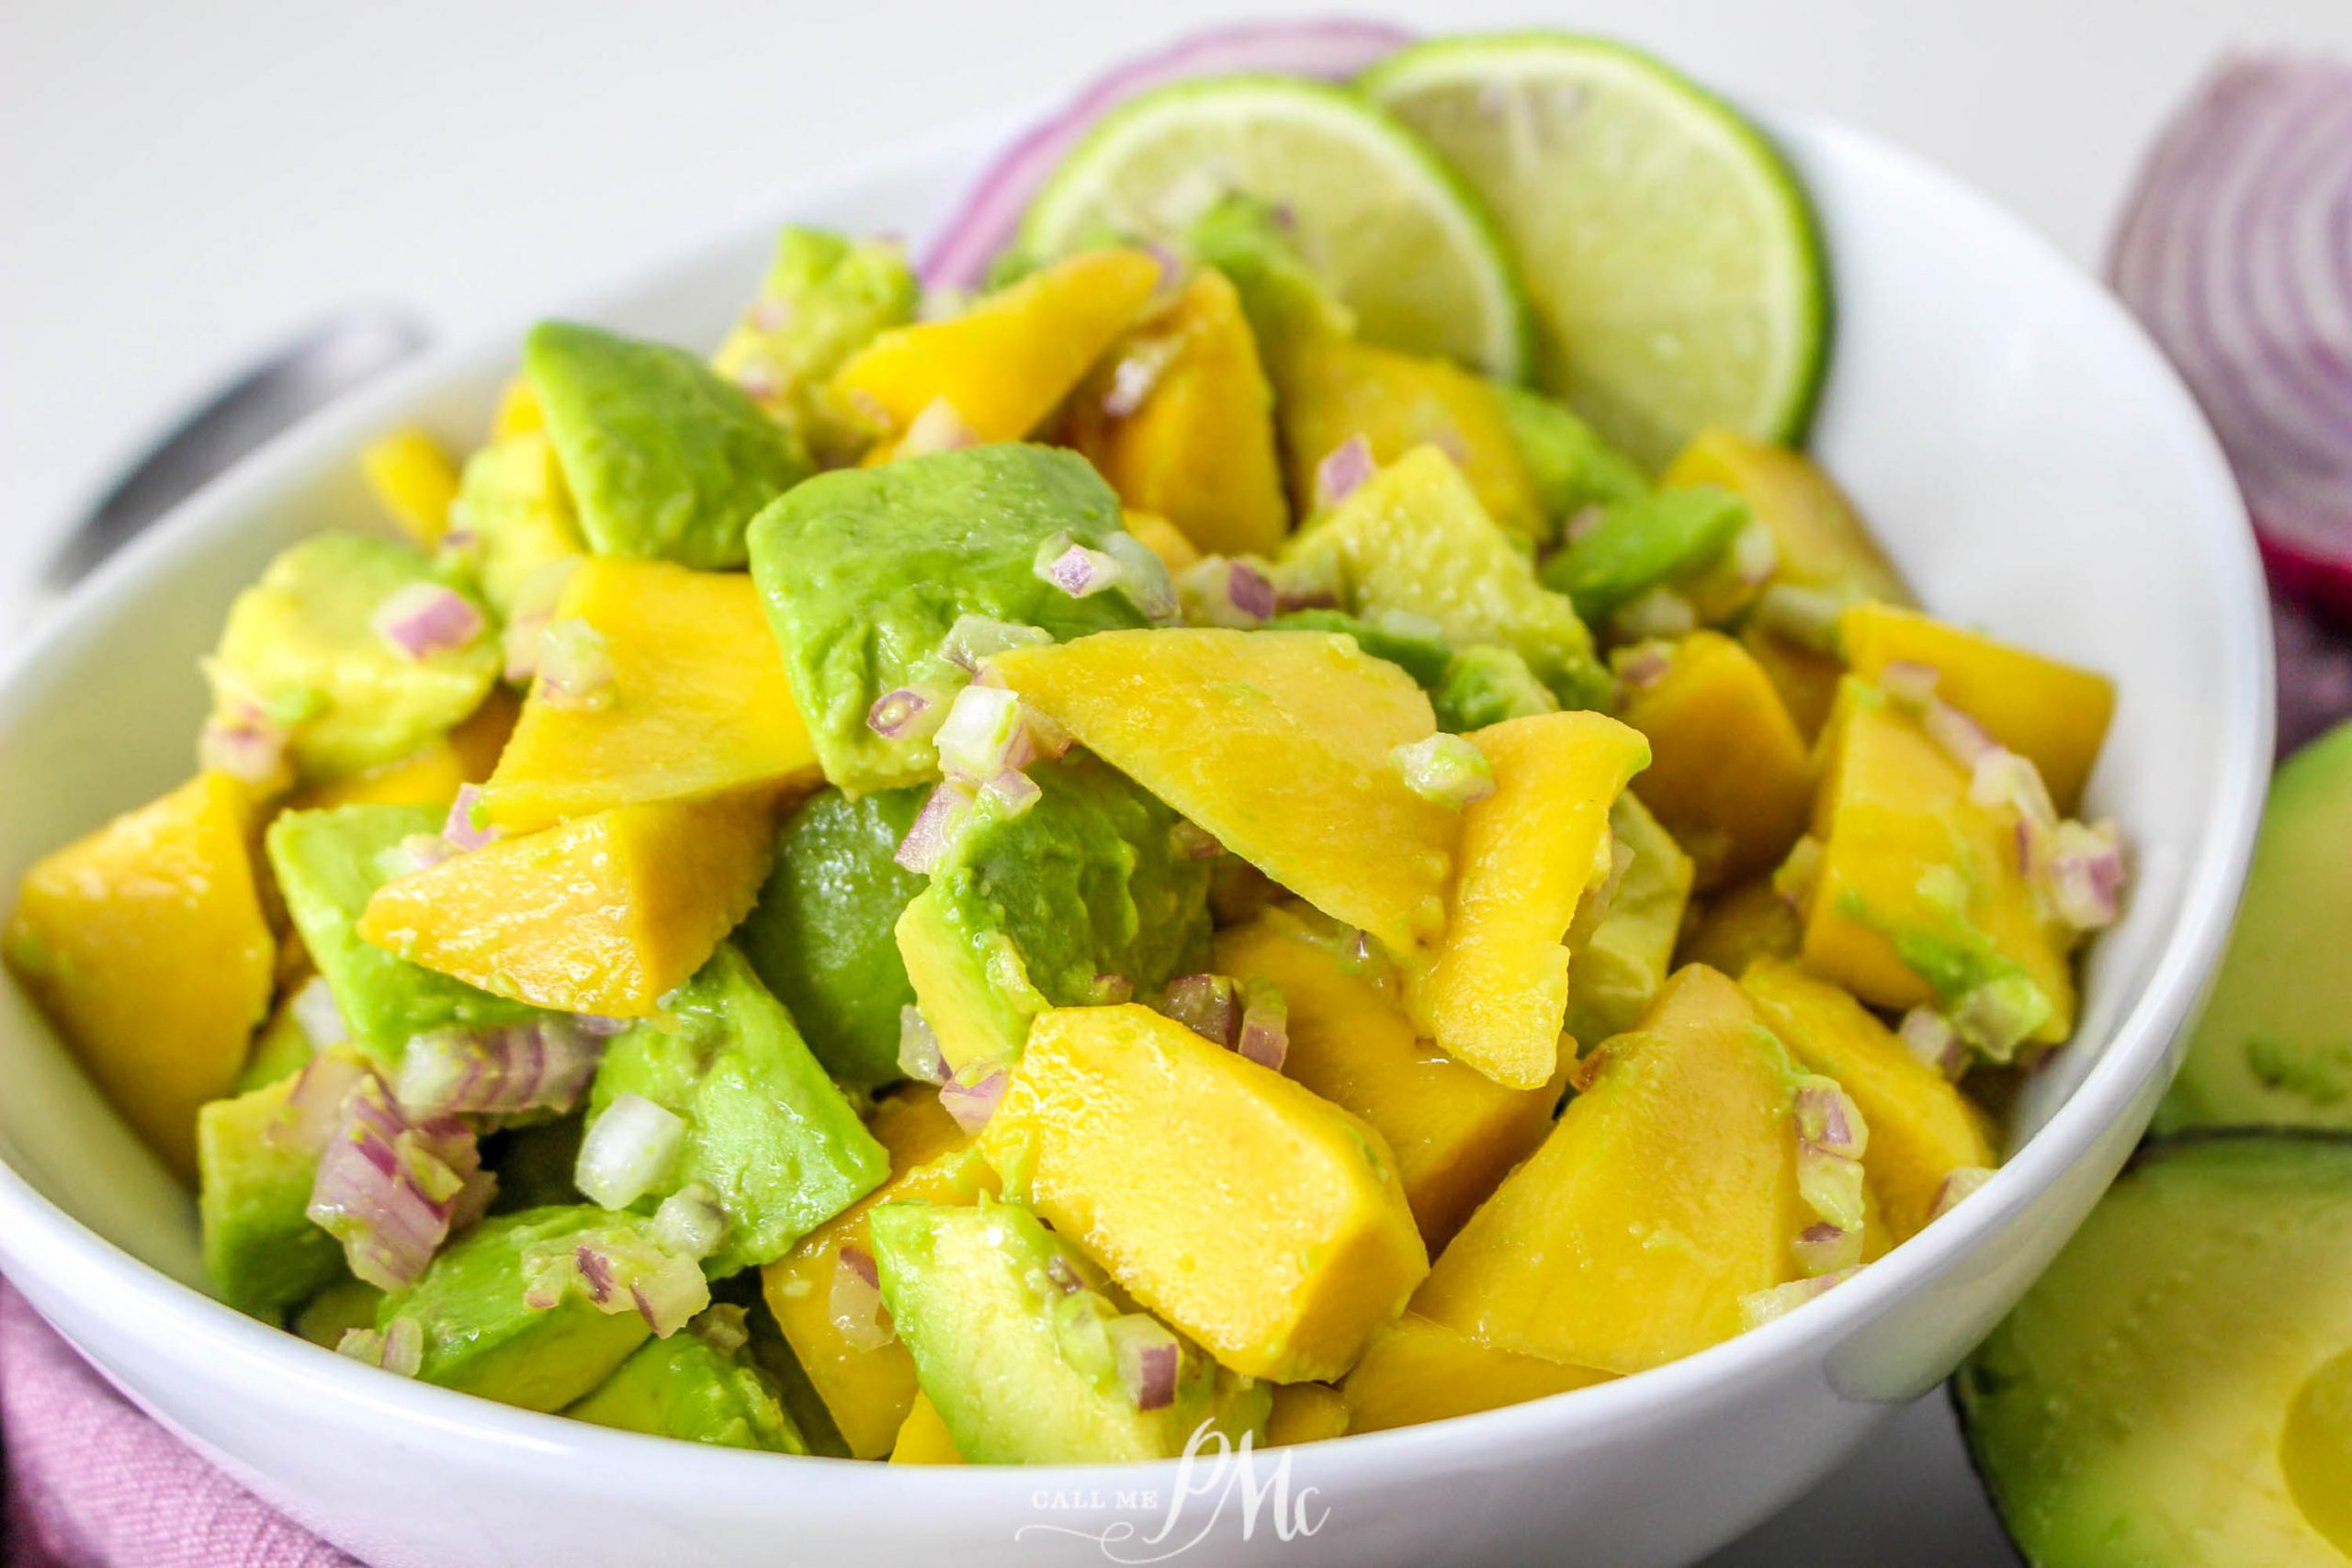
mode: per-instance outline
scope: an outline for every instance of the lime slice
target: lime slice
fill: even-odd
[[[1051,177],[1023,219],[1021,246],[1033,254],[1054,255],[1089,243],[1106,231],[1171,243],[1220,197],[1238,192],[1286,209],[1303,258],[1352,311],[1366,340],[1410,352],[1445,355],[1508,379],[1521,379],[1532,368],[1531,320],[1499,231],[1460,182],[1419,141],[1347,90],[1289,77],[1238,76],[1180,83],[1139,96],[1102,119]]]
[[[1826,364],[1831,299],[1820,240],[1803,187],[1765,138],[1724,102],[1656,60],[1618,43],[1555,32],[1440,40],[1402,50],[1357,79],[1357,89],[1423,137],[1480,196],[1510,238],[1540,324],[1539,378],[1614,441],[1656,468],[1703,426],[1719,423],[1758,438],[1794,443],[1804,434]]]

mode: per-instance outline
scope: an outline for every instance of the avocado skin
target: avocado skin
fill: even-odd
[[[853,795],[923,782],[937,775],[936,752],[928,739],[887,739],[865,723],[874,702],[893,690],[922,683],[946,693],[965,677],[939,650],[951,626],[964,614],[1040,628],[1057,640],[1147,624],[1129,599],[1116,589],[1077,599],[1038,576],[1038,548],[1058,532],[1093,549],[1125,532],[1117,496],[1084,459],[1072,452],[1008,442],[822,474],[782,496],[752,524],[752,570],[786,659],[794,693],[828,780]]]
[[[852,799],[835,788],[821,789],[794,810],[779,829],[774,868],[736,938],[756,974],[791,1014],[812,1052],[837,1081],[853,1089],[872,1089],[898,1080],[900,1010],[916,999],[893,931],[900,912],[925,886],[925,878],[898,866],[894,855],[929,791],[912,785]]]
[[[593,1392],[563,1412],[571,1418],[610,1427],[726,1447],[801,1454],[808,1451],[765,1375],[748,1362],[722,1353],[689,1331],[643,1344]]]
[[[197,1139],[202,1243],[207,1273],[220,1299],[240,1311],[273,1323],[345,1273],[344,1252],[335,1238],[311,1222],[306,1212],[316,1177],[316,1156],[277,1145],[265,1134],[285,1110],[296,1080],[288,1077],[241,1096],[209,1102],[198,1113]]]
[[[523,365],[539,401],[587,542],[596,554],[669,560],[698,570],[736,570],[746,561],[745,528],[761,508],[809,476],[814,468],[797,438],[765,414],[752,398],[687,351],[567,321],[543,321],[526,338]]]

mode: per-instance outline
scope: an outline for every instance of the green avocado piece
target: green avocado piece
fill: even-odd
[[[1567,595],[1585,620],[1600,621],[1649,589],[1700,571],[1719,558],[1750,519],[1750,508],[1741,497],[1714,486],[1696,485],[1662,491],[1606,505],[1597,527],[1566,544],[1544,563],[1542,579],[1553,589]]]
[[[1425,618],[1396,616],[1381,623],[1330,609],[1305,609],[1280,614],[1267,623],[1267,629],[1333,631],[1353,637],[1363,652],[1397,665],[1426,691],[1434,692],[1443,680],[1454,649],[1430,625],[1428,629],[1414,624]]]
[[[309,1061],[316,1049],[289,1004],[279,1002],[256,1034],[244,1068],[238,1082],[237,1092],[243,1095],[296,1075]]]
[[[1196,218],[1185,235],[1185,246],[1200,263],[1222,272],[1234,286],[1255,338],[1262,347],[1299,335],[1319,333],[1351,335],[1355,328],[1351,314],[1325,286],[1300,255],[1278,210],[1264,201],[1240,195],[1227,195],[1216,201]]]
[[[587,554],[554,450],[543,431],[531,431],[484,445],[465,463],[454,513],[479,547],[477,575],[483,595],[503,619],[514,620],[534,596],[542,613],[553,609],[556,567]]]
[[[1571,516],[1589,506],[1604,506],[1639,500],[1650,492],[1649,479],[1635,461],[1609,445],[1590,425],[1562,404],[1537,392],[1505,383],[1491,382],[1517,451],[1535,488],[1554,538]]]
[[[2138,1156],[2025,1297],[1955,1375],[1953,1394],[1978,1472],[2024,1559],[2046,1568],[2340,1563],[2352,1549],[2352,1142],[2339,1134],[2303,1129],[2207,1134],[2156,1143]]]
[[[764,1373],[742,1357],[720,1350],[695,1331],[705,1320],[698,1318],[686,1331],[643,1344],[593,1392],[562,1412],[571,1418],[605,1427],[726,1447],[801,1454],[809,1450],[780,1403],[775,1389]],[[740,1313],[741,1309],[720,1307],[710,1312]]]
[[[434,1029],[515,1022],[537,1016],[541,1010],[420,966],[363,941],[355,925],[377,888],[413,867],[400,847],[408,837],[439,834],[446,815],[437,807],[361,805],[325,810],[283,812],[265,834],[265,849],[294,924],[320,974],[326,981],[356,1043],[385,1072],[395,1074],[408,1039]]]
[[[1550,690],[1535,677],[1524,660],[1511,649],[1490,644],[1466,648],[1451,658],[1430,696],[1440,729],[1462,735],[1509,719],[1556,711],[1559,705]]]
[[[817,456],[834,467],[854,459],[874,434],[871,423],[831,398],[828,384],[836,368],[879,333],[913,319],[921,290],[900,244],[857,240],[828,231],[789,225],[783,230],[757,300],[749,308],[713,359],[718,372],[745,389],[763,409],[798,431]]]
[[[376,628],[373,619],[388,600],[412,587],[436,586],[459,593],[480,613],[480,604],[436,575],[432,559],[412,546],[391,539],[351,533],[324,533],[303,540],[277,555],[256,583],[234,600],[218,647],[205,668],[219,704],[251,703],[288,733],[288,753],[300,777],[314,781],[347,775],[411,755],[474,712],[499,674],[502,659],[488,616],[466,645],[417,658],[403,651]]]
[[[592,1204],[533,1209],[488,1219],[439,1254],[413,1288],[384,1299],[376,1324],[382,1330],[400,1318],[413,1322],[423,1333],[419,1379],[522,1408],[558,1412],[594,1389],[650,1335],[645,1318],[633,1309],[607,1314],[580,1293],[567,1293],[548,1309],[527,1304],[525,1255],[534,1245],[603,1231],[612,1224],[612,1215]]]
[[[1047,1007],[1100,1003],[1102,976],[1118,976],[1136,997],[1153,994],[1174,976],[1205,968],[1209,952],[1208,863],[1188,855],[1174,812],[1101,761],[1075,750],[1058,761],[1035,762],[1027,772],[1040,793],[1028,809],[1010,814],[986,795],[941,862],[928,888],[907,907],[897,934],[922,1007],[950,1067],[1017,1058],[1033,1016]]]
[[[831,1412],[771,1314],[756,1288],[750,1291],[745,1325],[750,1338],[742,1352],[765,1373],[786,1416],[802,1438],[807,1453],[844,1460],[854,1457]],[[715,1284],[714,1293],[729,1291],[732,1280]],[[738,1278],[747,1284],[756,1282],[756,1276],[745,1275]]]
[[[886,1086],[903,1076],[898,1064],[901,1008],[916,1000],[895,936],[895,922],[926,881],[898,865],[893,857],[928,793],[918,786],[850,798],[835,788],[820,789],[792,812],[780,828],[773,870],[735,939],[762,981],[786,1008],[820,1061],[838,1082],[857,1091]]]
[[[280,1146],[269,1134],[284,1115],[296,1080],[288,1078],[245,1094],[205,1104],[198,1115],[198,1211],[206,1270],[220,1298],[243,1313],[272,1322],[346,1272],[341,1244],[306,1215],[319,1164],[315,1151]]]
[[[289,1325],[298,1336],[329,1349],[338,1348],[345,1333],[355,1329],[372,1329],[386,1292],[348,1274],[323,1288],[307,1301],[294,1315]]]
[[[2352,725],[2342,726],[2305,746],[2280,766],[2274,776],[2243,901],[2222,967],[2178,1075],[2155,1116],[2159,1131],[2203,1125],[2301,1124],[2352,1130],[2352,972],[2345,964],[2344,936],[2352,927]]]
[[[1245,1431],[1261,1439],[1272,1394],[1269,1386],[1231,1373],[1177,1335],[1180,1359],[1172,1401],[1156,1411],[1140,1411],[1120,1381],[1113,1345],[1123,1313],[1082,1256],[1020,1205],[985,1201],[973,1208],[893,1201],[871,1212],[871,1240],[885,1303],[916,1365],[919,1380],[967,1461],[975,1463],[1084,1463],[1168,1458],[1182,1452],[1194,1431],[1208,1422],[1235,1440]]]
[[[1631,791],[1621,794],[1609,814],[1611,831],[1631,857],[1604,915],[1585,942],[1572,951],[1566,1032],[1587,1047],[1633,1028],[1667,977],[1693,884],[1694,863]]]
[[[697,1182],[709,1188],[729,1222],[724,1241],[704,1266],[713,1279],[781,1257],[794,1242],[888,1179],[889,1157],[806,1045],[786,1011],[763,987],[738,947],[724,942],[694,978],[666,998],[662,1013],[632,1025],[610,1042],[592,1088],[588,1134],[619,1094],[635,1093],[679,1116],[686,1124],[684,1145],[673,1168],[639,1205],[649,1211],[659,1199]]]
[[[571,322],[544,321],[529,333],[523,359],[587,541],[597,555],[663,559],[702,570],[730,570],[746,563],[744,529],[761,508],[809,476],[814,468],[797,436],[770,418],[748,394],[686,351]]]
[[[936,776],[936,753],[928,734],[888,739],[867,726],[876,700],[900,687],[934,689],[943,703],[967,676],[941,651],[950,629],[965,615],[1038,628],[1060,641],[1104,629],[1141,627],[1146,619],[1124,592],[1109,590],[1078,599],[1040,577],[1038,550],[1058,533],[1096,550],[1125,533],[1118,499],[1085,459],[1071,452],[1022,444],[997,444],[825,474],[783,496],[752,524],[752,568],[787,662],[792,688],[828,780],[854,796]]]

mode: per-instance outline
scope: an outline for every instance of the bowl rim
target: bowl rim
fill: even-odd
[[[2274,717],[2267,597],[2252,531],[2217,438],[2173,368],[2122,306],[2044,237],[1957,177],[1874,135],[1823,117],[1751,107],[1769,135],[1793,152],[1874,167],[2036,266],[2063,270],[2088,309],[2122,329],[2123,352],[2166,407],[2199,477],[2194,509],[2221,581],[2224,707],[2218,786],[2182,882],[2181,914],[2158,953],[2149,983],[2122,1015],[2098,1060],[2026,1145],[1962,1206],[1838,1289],[1780,1319],[1657,1369],[1519,1404],[1283,1451],[1328,1484],[1333,1464],[1355,1466],[1350,1488],[1399,1483],[1440,1461],[1496,1444],[1532,1446],[1569,1430],[1657,1422],[1822,1353],[1969,1259],[2079,1156],[2171,1058],[2219,961],[2241,895],[2267,784]],[[687,1445],[520,1409],[372,1369],[242,1314],[135,1258],[65,1213],[0,1161],[0,1269],[81,1303],[112,1333],[216,1364],[214,1382],[254,1377],[445,1446],[462,1441],[484,1462],[559,1467],[570,1486],[591,1475],[628,1475],[633,1494],[654,1484],[686,1507],[739,1504],[760,1483],[780,1505],[866,1510],[921,1495],[954,1506],[1051,1490],[1170,1485],[1181,1462],[923,1469]],[[36,634],[0,664],[0,728],[97,637],[96,612],[215,543],[306,468],[343,453],[426,389],[510,361],[521,323],[444,348],[300,423],[205,487],[68,594]],[[775,224],[791,211],[979,145],[1001,145],[1035,117],[1030,106],[959,121],[848,163],[832,175],[769,192],[734,218],[564,302],[592,319],[632,289]],[[787,1474],[823,1479],[823,1492],[772,1490]]]

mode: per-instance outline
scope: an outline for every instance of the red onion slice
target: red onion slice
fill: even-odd
[[[343,1242],[348,1265],[359,1279],[390,1292],[414,1283],[449,1232],[488,1201],[473,1132],[453,1117],[436,1117],[411,1124],[379,1079],[370,1075],[345,1098],[342,1123],[325,1143],[307,1211],[310,1219]]]
[[[569,1112],[593,1078],[604,1051],[603,1040],[580,1028],[569,1015],[552,1014],[528,1022],[471,1029],[447,1028],[413,1037],[403,1051],[397,1084],[399,1103],[412,1115],[455,1113],[508,1116],[536,1111]]]
[[[616,675],[605,638],[594,626],[578,616],[549,620],[539,634],[535,696],[557,708],[594,711],[610,705]]]
[[[500,836],[496,827],[478,828],[474,825],[473,813],[481,795],[481,785],[469,783],[460,786],[446,818],[442,835],[458,852],[469,852],[484,847]]]
[[[1288,1044],[1286,999],[1279,986],[1270,980],[1252,977],[1242,986],[1243,1006],[1233,1047],[1240,1056],[1279,1073],[1286,1058]]]
[[[1411,35],[1382,25],[1340,20],[1254,24],[1204,32],[1125,64],[1102,76],[1057,116],[1027,132],[993,164],[933,245],[920,268],[928,287],[973,288],[981,282],[992,259],[1012,243],[1028,204],[1051,173],[1104,114],[1129,97],[1164,84],[1194,76],[1244,72],[1345,79],[1410,40]]]
[[[1421,741],[1396,746],[1389,754],[1408,789],[1421,798],[1456,810],[1494,795],[1497,785],[1492,763],[1474,743],[1461,736],[1440,732]]]
[[[829,1314],[842,1340],[855,1350],[875,1350],[891,1342],[897,1336],[879,1288],[877,1264],[869,1250],[851,1243],[838,1248],[828,1303]]]
[[[2272,56],[2226,62],[2167,129],[2143,167],[2115,238],[2109,270],[2116,290],[2172,358],[2211,420],[2235,470],[2269,564],[2283,584],[2352,609],[2352,63]]]
[[[900,1009],[900,1029],[898,1064],[902,1073],[918,1081],[934,1085],[943,1085],[950,1078],[937,1037],[916,1005],[908,1003]]]
[[[272,721],[258,705],[239,700],[229,705],[227,710],[206,720],[199,736],[199,764],[204,770],[223,773],[246,784],[264,788],[282,787],[286,767],[287,730]]]
[[[1858,1266],[1744,1294],[1739,1303],[1743,1331],[1752,1329],[1778,1318],[1854,1277],[1860,1270]]]
[[[926,800],[894,854],[896,864],[919,874],[928,874],[936,869],[972,813],[976,798],[973,790],[960,780],[944,779]]]
[[[571,1295],[578,1294],[606,1314],[638,1311],[657,1337],[668,1337],[709,1304],[708,1283],[697,1260],[658,1247],[635,1223],[621,1222],[571,1237],[560,1237],[534,1244],[522,1256],[526,1304],[535,1310],[550,1310]]]
[[[683,1145],[686,1130],[684,1121],[674,1112],[632,1091],[619,1094],[596,1115],[582,1142],[575,1167],[574,1182],[582,1194],[607,1209],[625,1209],[661,1183]]]
[[[960,1074],[948,1079],[940,1089],[940,1105],[966,1134],[977,1135],[989,1122],[1011,1081],[1008,1073],[1001,1068],[989,1068],[969,1078]]]
[[[1132,1313],[1111,1319],[1105,1325],[1120,1382],[1138,1411],[1149,1411],[1169,1407],[1174,1401],[1182,1359],[1182,1345],[1176,1336],[1147,1313]]]
[[[440,653],[458,650],[471,644],[485,630],[485,621],[478,609],[461,595],[442,584],[420,581],[409,583],[386,597],[371,617],[371,627],[393,649],[411,660],[422,661]]]
[[[1216,1044],[1230,1048],[1237,1039],[1241,1007],[1239,984],[1227,975],[1197,974],[1174,977],[1168,984],[1155,1009]]]
[[[1377,468],[1367,438],[1360,434],[1351,436],[1326,455],[1317,464],[1315,478],[1315,504],[1318,511],[1337,506],[1374,475]]]

